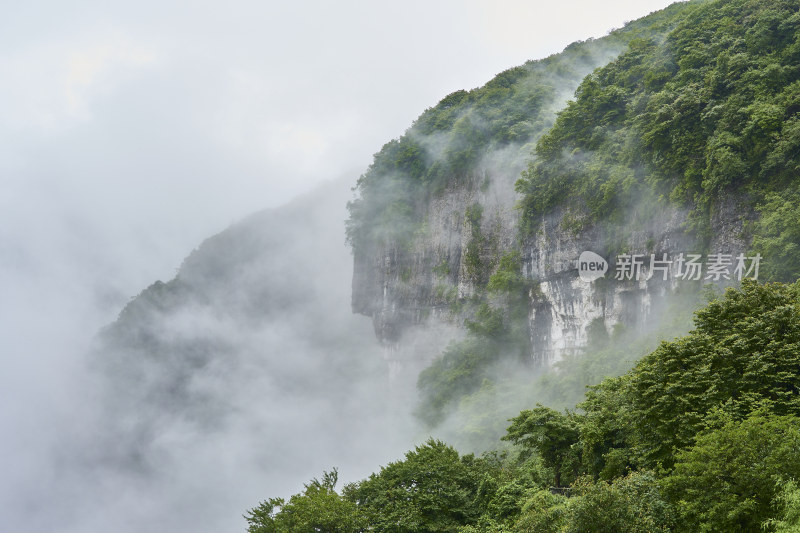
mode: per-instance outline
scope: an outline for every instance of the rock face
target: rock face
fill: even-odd
[[[591,329],[601,326],[610,334],[618,324],[644,331],[669,311],[666,296],[684,287],[697,291],[703,283],[728,284],[736,282],[736,257],[747,253],[748,243],[744,229],[749,216],[742,197],[730,194],[717,200],[707,242],[703,243],[691,237],[685,228],[689,212],[675,207],[664,207],[651,215],[646,225],[624,229],[624,245],[614,245],[610,235],[594,225],[575,232],[564,213],[555,213],[543,219],[535,236],[519,244],[514,195],[508,178],[493,180],[489,188],[450,189],[430,203],[422,231],[408,248],[388,247],[354,255],[353,311],[372,317],[376,336],[384,347],[384,354],[395,374],[405,369],[416,371],[436,356],[449,341],[459,336],[464,319],[468,317],[458,304],[469,299],[495,269],[500,256],[513,250],[522,253],[524,277],[536,282],[529,294],[529,329],[532,349],[530,356],[537,364],[550,365],[587,347]],[[607,273],[595,281],[585,281],[579,277],[577,261],[583,251],[593,251],[608,261]],[[727,254],[727,278],[710,274],[707,267],[716,254]],[[699,256],[700,280],[693,280],[696,274],[681,277],[691,253]],[[642,261],[638,279],[615,279],[633,277],[632,269],[625,270],[623,252]],[[477,249],[483,271],[477,271],[469,259]],[[481,212],[477,225],[470,213]],[[651,255],[656,259],[655,269],[650,272]]]
[[[352,308],[354,312],[372,317],[376,336],[384,347],[384,354],[395,376],[402,371],[416,372],[440,352],[450,341],[459,337],[465,315],[459,309],[460,303],[470,298],[483,285],[500,257],[515,247],[519,214],[514,208],[513,175],[500,175],[473,186],[449,187],[428,205],[423,224],[411,246],[401,247],[395,246],[355,252],[354,263]]]
[[[538,291],[532,292],[529,320],[533,359],[547,365],[588,347],[590,327],[594,321],[611,333],[616,325],[622,325],[644,331],[668,312],[666,296],[678,290],[681,284],[713,283],[722,287],[737,281],[736,265],[739,254],[747,255],[748,243],[745,234],[745,224],[749,219],[748,211],[740,207],[746,199],[730,194],[720,199],[712,219],[709,242],[705,245],[689,235],[685,228],[688,212],[677,208],[665,208],[654,214],[648,227],[630,229],[625,242],[625,253],[630,256],[641,256],[640,280],[633,279],[633,270],[618,264],[626,260],[607,241],[607,236],[594,227],[574,235],[564,228],[564,216],[555,215],[543,220],[537,237],[524,244],[524,275],[539,282]],[[597,252],[609,262],[608,273],[592,283],[579,278],[576,261],[584,250]],[[718,277],[707,269],[716,254],[724,254],[730,262]],[[690,254],[700,257],[699,281],[680,259],[688,260]],[[655,269],[650,271],[651,262],[655,259]]]

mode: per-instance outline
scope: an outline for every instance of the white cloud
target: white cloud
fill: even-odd
[[[661,0],[617,0],[610,2],[587,2],[579,0],[565,0],[558,2],[519,0],[497,0],[491,3],[474,0],[470,2],[470,12],[475,31],[483,45],[502,55],[527,59],[545,56],[559,51],[572,42],[605,35],[609,30],[622,27],[624,22],[637,19],[672,3]]]
[[[155,51],[120,34],[90,36],[77,41],[34,43],[5,55],[0,55],[0,76],[5,80],[0,89],[0,117],[6,130],[25,132],[29,135],[53,133],[67,128],[78,121],[85,122],[92,118],[91,107],[93,100],[134,79],[142,70],[153,66],[158,58]]]

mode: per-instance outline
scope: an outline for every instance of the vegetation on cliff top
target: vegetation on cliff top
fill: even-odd
[[[714,205],[724,195],[734,193],[749,198],[752,206],[763,201],[769,192],[781,193],[796,183],[800,137],[800,3],[792,0],[730,0],[703,3],[681,12],[681,23],[663,39],[635,39],[620,57],[586,77],[553,126],[537,143],[535,155],[516,187],[522,196],[523,224],[527,232],[535,229],[541,216],[557,208],[568,208],[586,224],[603,221],[621,225],[647,221],[647,202],[670,201],[692,208],[691,228],[706,238]],[[795,279],[800,272],[796,267],[771,272],[775,278]],[[767,227],[756,226],[756,234],[770,231]],[[771,251],[762,240],[762,250]]]
[[[427,202],[448,187],[474,187],[484,182],[487,173],[508,173],[513,181],[524,167],[537,140],[552,125],[557,111],[586,74],[614,57],[633,40],[639,38],[661,39],[674,24],[685,6],[678,4],[634,22],[599,39],[573,43],[559,54],[504,71],[481,88],[454,92],[423,113],[403,136],[388,143],[375,155],[373,163],[359,179],[356,187],[359,197],[349,204],[350,215],[347,224],[347,237],[356,252],[391,243],[401,243],[411,239],[423,216]]]

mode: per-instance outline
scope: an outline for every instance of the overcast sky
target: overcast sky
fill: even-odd
[[[132,268],[132,283],[171,275],[178,262],[198,241],[251,211],[282,203],[320,181],[362,171],[383,143],[400,135],[421,112],[452,91],[480,86],[501,70],[559,51],[574,40],[595,36],[670,3],[664,0],[586,1],[430,1],[374,2],[343,0],[335,2],[314,1],[152,2],[8,2],[0,23],[0,233],[2,258],[38,262],[43,251],[80,255],[128,280],[120,269]]]
[[[205,238],[255,210],[278,205],[322,181],[350,174],[354,182],[385,142],[400,135],[422,111],[455,90],[480,86],[501,70],[560,51],[572,41],[605,35],[609,30],[671,3],[666,0],[562,1],[474,0],[335,1],[121,2],[102,1],[34,2],[5,2],[0,23],[0,415],[5,449],[20,451],[12,460],[33,465],[39,461],[36,434],[50,417],[67,416],[73,374],[80,372],[72,357],[103,323],[113,319],[125,301],[156,279],[170,279],[183,258]]]

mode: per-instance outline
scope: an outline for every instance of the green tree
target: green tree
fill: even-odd
[[[776,533],[800,533],[800,488],[794,480],[784,481],[778,483],[778,493],[773,503],[773,507],[776,509],[778,517],[766,520],[761,529],[768,530],[772,530]]]
[[[485,492],[488,477],[490,487],[493,470],[488,463],[469,455],[460,457],[456,450],[440,441],[431,440],[407,453],[404,460],[391,463],[365,480],[346,489],[346,497],[360,508],[368,518],[371,531],[391,533],[430,533],[455,531],[457,527],[474,524],[485,511],[486,506],[492,495]]]
[[[800,263],[797,259],[800,254],[800,227],[797,223],[800,218],[800,189],[795,188],[787,191],[771,193],[767,195],[764,201],[759,207],[760,217],[755,226],[755,233],[752,244],[753,249],[763,256],[761,272],[765,280],[792,282],[800,278]]]
[[[584,468],[592,476],[607,480],[623,476],[633,468],[635,459],[630,448],[632,437],[631,432],[633,426],[629,407],[624,393],[629,380],[629,376],[604,379],[599,385],[589,388],[586,393],[586,400],[578,405],[584,412],[580,427],[580,437]]]
[[[337,469],[325,473],[321,480],[314,479],[307,485],[302,493],[294,495],[287,502],[279,498],[273,498],[248,511],[245,517],[248,523],[248,533],[358,533],[365,530],[366,522],[354,503],[343,498],[334,489],[338,479]]]
[[[757,406],[766,405],[777,414],[800,414],[800,396],[797,391],[800,380],[800,308],[798,304],[798,285],[767,284],[745,281],[740,289],[728,288],[724,297],[714,301],[695,314],[696,329],[688,335],[673,342],[665,342],[655,351],[641,360],[632,372],[625,393],[635,434],[635,446],[646,466],[655,467],[659,464],[670,467],[675,451],[690,445],[703,427],[706,415],[716,407],[723,406],[736,417],[743,418]]]
[[[561,533],[567,520],[568,510],[567,497],[552,494],[549,490],[538,490],[524,501],[520,517],[515,523],[513,530],[517,533]]]
[[[675,468],[663,481],[666,492],[674,503],[679,517],[677,531],[696,533],[712,532],[757,531],[773,513],[772,503],[780,492],[776,479],[798,478],[800,474],[800,421],[797,417],[772,415],[765,409],[759,409],[740,422],[724,411],[718,411],[710,428],[699,436],[693,446],[677,453]]]
[[[564,414],[544,406],[538,405],[535,409],[522,411],[518,416],[512,419],[506,435],[501,439],[510,441],[521,446],[530,453],[534,452],[540,454],[546,465],[553,470],[555,486],[560,487],[563,473],[575,475],[575,467],[578,462],[578,453],[575,447],[579,440],[579,426],[575,416],[569,413]]]
[[[673,510],[664,497],[655,476],[650,473],[634,472],[611,483],[601,482],[594,483],[585,478],[573,487],[574,496],[569,500],[568,518],[564,533],[668,533],[674,525]]]

